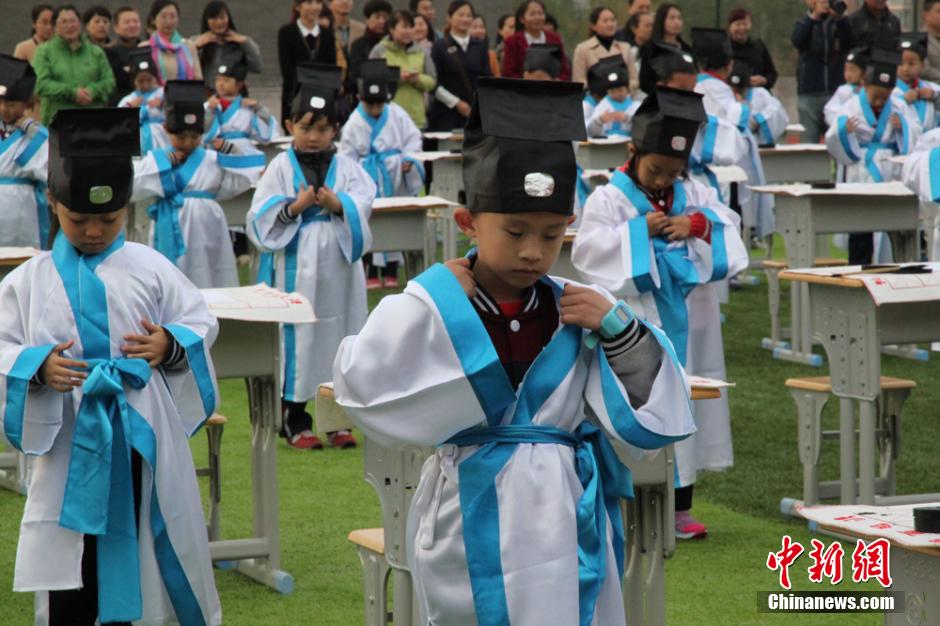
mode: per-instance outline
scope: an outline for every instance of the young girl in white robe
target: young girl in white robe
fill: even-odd
[[[139,152],[138,113],[124,109],[60,110],[51,126],[50,199],[60,228],[51,252],[43,252],[9,274],[0,285],[0,403],[5,437],[28,456],[30,483],[19,536],[13,585],[15,591],[36,592],[36,622],[53,626],[93,626],[99,622],[220,624],[221,616],[197,482],[188,442],[213,412],[219,399],[209,350],[218,328],[199,291],[164,257],[148,247],[124,241],[123,230],[132,179],[131,155]]]
[[[478,242],[475,254],[434,266],[410,282],[403,293],[384,297],[359,335],[344,339],[334,365],[336,399],[367,436],[385,446],[420,445],[440,447],[426,463],[407,518],[409,566],[415,585],[421,624],[498,626],[538,624],[623,626],[623,526],[618,497],[631,495],[630,475],[614,450],[661,448],[693,431],[686,380],[663,333],[637,320],[624,302],[615,303],[605,291],[543,275],[557,258],[572,211],[576,168],[571,142],[586,137],[580,121],[580,88],[576,84],[482,79],[466,132],[463,159],[469,207],[456,210],[457,223]],[[526,180],[531,194],[511,181]]]
[[[923,132],[936,128],[938,122],[937,113],[937,105],[940,100],[940,85],[921,79],[927,57],[927,33],[906,33],[901,36],[900,45],[902,59],[897,71],[897,83],[891,95],[899,100],[908,110],[908,117],[916,118]]]
[[[660,87],[655,96],[649,96],[635,116],[631,160],[614,174],[611,183],[595,190],[588,200],[573,247],[572,263],[586,281],[597,283],[628,302],[637,314],[663,329],[675,347],[680,362],[689,374],[724,379],[725,370],[718,300],[713,284],[746,269],[749,259],[740,236],[737,216],[719,201],[713,190],[683,176],[693,137],[706,117],[699,95]],[[692,488],[699,469],[722,470],[733,464],[728,398],[723,398],[694,404],[697,435],[676,444],[678,483],[676,507],[676,535],[682,538],[705,536],[707,529],[691,516]]]
[[[270,164],[258,184],[247,219],[247,232],[252,243],[264,252],[259,279],[288,292],[302,292],[312,303],[317,319],[313,324],[283,325],[282,377],[285,416],[283,435],[292,447],[303,449],[324,447],[312,430],[312,419],[305,404],[315,397],[320,384],[332,380],[332,363],[342,337],[358,332],[368,315],[362,257],[372,244],[368,221],[377,187],[356,160],[333,152],[332,145],[336,132],[335,92],[304,84],[295,99],[288,127],[295,140],[291,148],[276,157]],[[333,447],[350,447],[357,443],[346,430],[329,434]]]
[[[167,88],[168,107],[166,127],[172,143],[172,148],[155,150],[135,164],[135,179],[133,200],[145,208],[152,221],[150,243],[181,269],[191,281],[201,288],[237,287],[239,283],[234,253],[225,215],[219,203],[246,191],[256,182],[264,166],[264,155],[260,153],[247,155],[237,154],[234,146],[221,139],[215,139],[216,150],[202,147],[203,113],[201,100],[177,99],[175,81],[169,81]],[[197,81],[188,81],[193,89]]]
[[[118,107],[140,108],[140,124],[141,154],[145,155],[155,148],[165,148],[170,145],[169,138],[164,128],[165,116],[163,110],[164,89],[158,83],[158,72],[154,67],[150,47],[146,46],[130,51],[129,73],[132,77],[135,89],[118,102]]]
[[[209,129],[206,133],[206,142],[221,138],[235,145],[241,154],[255,154],[262,153],[255,144],[268,144],[274,138],[280,135],[277,121],[268,108],[258,101],[241,95],[246,82],[248,67],[243,60],[232,61],[223,55],[223,61],[218,70],[216,80],[216,93],[206,103],[206,117]]]
[[[27,114],[32,99],[36,76],[28,62],[5,55],[0,55],[0,84],[4,89],[5,96],[0,99],[0,246],[28,246],[36,248],[47,248],[49,244],[50,213],[46,196],[47,157],[48,153],[47,130]]]

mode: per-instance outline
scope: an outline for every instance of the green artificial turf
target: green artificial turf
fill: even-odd
[[[696,490],[695,514],[709,526],[710,536],[702,542],[680,542],[676,555],[666,563],[668,623],[682,625],[739,624],[844,624],[873,625],[882,622],[879,615],[757,614],[757,592],[777,589],[777,574],[764,566],[768,552],[780,549],[781,536],[788,533],[808,547],[810,535],[805,523],[779,516],[780,497],[801,495],[801,469],[797,455],[795,406],[782,384],[787,377],[823,375],[826,371],[773,360],[759,345],[769,329],[765,284],[732,293],[730,304],[722,307],[727,317],[723,332],[730,380],[738,384],[730,393],[736,467],[723,473],[701,475]],[[363,481],[361,450],[300,452],[281,447],[278,454],[282,565],[295,579],[295,592],[285,597],[232,571],[216,572],[226,625],[312,625],[347,626],[363,624],[362,575],[355,548],[345,540],[349,530],[381,525],[377,494]],[[915,379],[920,384],[905,405],[902,454],[898,462],[898,492],[940,491],[940,473],[934,443],[939,430],[934,409],[940,401],[940,389],[936,387],[939,353],[928,364],[884,357],[884,374]],[[224,538],[240,538],[250,532],[249,432],[244,384],[227,380],[221,384],[223,403],[219,411],[229,417],[223,440],[222,530]],[[0,625],[32,623],[32,596],[11,593],[17,532],[24,498],[0,489]],[[834,478],[837,465],[836,442],[824,443],[823,477]],[[812,588],[805,575],[809,560],[804,555],[790,571],[796,589]],[[191,444],[198,466],[206,463],[206,436],[200,432]],[[827,426],[835,428],[837,403],[831,402],[825,417]],[[874,589],[843,582],[837,590]],[[372,307],[384,292],[372,293],[369,300]],[[844,558],[845,571],[851,579],[850,557]]]

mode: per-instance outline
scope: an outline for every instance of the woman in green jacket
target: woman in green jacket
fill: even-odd
[[[412,13],[406,10],[399,10],[389,20],[390,34],[372,49],[369,58],[384,58],[389,66],[400,68],[401,78],[393,101],[406,110],[418,129],[424,129],[427,124],[425,93],[432,93],[436,85],[436,70],[430,55],[419,45],[413,42],[414,17]]]
[[[41,116],[43,124],[48,126],[58,109],[98,106],[105,106],[111,93],[115,87],[115,80],[105,53],[101,48],[90,42],[82,32],[81,20],[76,9],[68,4],[56,9],[53,14],[55,34],[50,40],[38,47],[32,61],[37,77],[36,92],[41,98]]]

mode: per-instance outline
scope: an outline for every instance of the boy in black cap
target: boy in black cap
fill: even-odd
[[[128,54],[130,62],[128,73],[136,89],[119,101],[117,107],[140,108],[141,146],[141,154],[145,155],[155,148],[163,148],[169,146],[169,138],[164,128],[165,117],[162,106],[163,102],[164,90],[159,84],[159,73],[153,61],[150,46],[133,49]]]
[[[844,66],[844,84],[840,85],[824,107],[824,118],[827,126],[832,126],[835,122],[839,110],[847,101],[856,96],[863,87],[864,74],[869,62],[870,51],[868,47],[860,47],[852,49],[847,55]]]
[[[139,153],[139,118],[133,109],[60,109],[50,126],[49,197],[57,231],[52,250],[31,259],[0,282],[0,359],[7,399],[3,413],[6,437],[21,451],[31,455],[31,481],[21,527],[14,583],[15,590],[36,592],[36,622],[57,626],[145,623],[220,624],[221,618],[198,487],[187,441],[214,411],[218,398],[210,350],[218,326],[199,291],[170,263],[150,247],[124,241],[125,216],[133,181],[132,157]]]
[[[562,51],[558,44],[532,44],[526,51],[524,65],[523,78],[529,80],[559,80],[562,68]]]
[[[285,125],[293,137],[292,147],[272,160],[257,186],[247,220],[247,232],[254,245],[264,252],[258,279],[288,292],[302,292],[313,305],[318,319],[314,324],[283,325],[284,357],[282,403],[284,415],[282,435],[294,449],[323,449],[323,444],[314,433],[312,417],[306,410],[306,403],[315,397],[320,384],[332,380],[332,363],[342,337],[360,331],[368,313],[362,256],[368,251],[372,241],[368,223],[377,186],[354,158],[335,154],[333,144],[338,129],[336,84],[302,82]],[[350,431],[329,432],[330,444],[339,449],[357,445]],[[386,89],[387,72],[379,86]]]
[[[257,180],[264,166],[264,155],[260,153],[241,154],[236,146],[220,138],[213,140],[213,149],[203,148],[205,86],[202,81],[167,81],[165,88],[165,126],[172,146],[153,150],[136,164],[134,192],[134,201],[148,207],[147,212],[152,221],[151,244],[174,263],[200,288],[238,287],[239,283],[234,255],[225,215],[218,201],[231,198],[249,189]]]
[[[750,115],[749,124],[750,131],[757,137],[760,147],[773,147],[784,134],[789,123],[789,118],[782,103],[765,88],[751,85],[751,78],[753,74],[751,66],[745,61],[735,60],[728,81],[739,102],[747,103]]]
[[[838,164],[845,166],[845,182],[882,182],[896,180],[899,167],[889,159],[897,154],[909,154],[921,131],[920,124],[912,110],[902,100],[891,95],[896,83],[896,74],[902,55],[896,50],[874,47],[871,51],[870,63],[865,73],[865,87],[857,95],[846,102],[836,114],[835,124],[830,127],[825,136],[827,148]],[[887,237],[880,233],[873,238],[870,233],[849,234],[849,264],[866,264],[874,262],[891,262],[891,253]]]
[[[460,227],[478,245],[468,257],[433,266],[408,284],[404,293],[384,298],[358,336],[345,338],[335,362],[334,385],[337,400],[368,436],[387,445],[441,445],[440,452],[425,464],[410,516],[408,552],[423,624],[624,624],[621,584],[622,529],[616,495],[626,493],[628,470],[620,464],[609,442],[655,449],[690,434],[692,426],[684,378],[661,334],[638,321],[628,306],[601,290],[546,276],[559,254],[572,213],[576,168],[572,141],[585,139],[580,105],[582,84],[482,78],[464,137],[464,171],[467,205],[454,214]]]
[[[927,57],[927,34],[922,32],[902,33],[899,44],[902,57],[897,72],[897,83],[893,94],[903,100],[914,113],[908,117],[916,117],[923,131],[931,130],[937,126],[937,105],[940,98],[940,85],[920,79],[925,66],[924,64]]]
[[[625,299],[640,315],[662,329],[673,343],[679,360],[691,375],[724,377],[725,373],[718,299],[714,284],[748,267],[748,255],[739,234],[737,216],[720,202],[713,190],[685,176],[686,168],[694,140],[706,116],[699,93],[658,87],[641,105],[632,122],[631,159],[613,175],[610,184],[597,188],[587,201],[573,248],[572,260],[579,273]],[[681,538],[705,537],[707,529],[691,516],[692,490],[698,468],[724,468],[732,464],[730,423],[727,399],[695,403],[694,412],[699,433],[676,445],[679,487],[676,492],[676,534]]]
[[[630,120],[640,102],[634,102],[629,94],[629,77],[628,70],[621,56],[609,57],[615,61],[604,64],[598,71],[606,72],[601,78],[605,84],[605,97],[597,104],[588,123],[588,134],[595,137],[616,135],[629,136]],[[603,62],[598,62],[592,69]]]
[[[45,190],[48,150],[46,129],[29,115],[36,79],[32,66],[26,61],[7,55],[0,55],[0,246],[29,246],[37,248],[47,248],[49,244],[50,215]]]
[[[255,99],[245,97],[241,95],[245,86],[248,70],[244,52],[239,50],[235,54],[227,49],[222,54],[222,62],[218,68],[215,81],[216,93],[207,100],[206,123],[210,128],[206,134],[209,141],[220,138],[235,144],[242,154],[261,154],[255,143],[266,144],[280,134],[277,123],[268,108]]]
[[[607,57],[600,60],[589,68],[587,74],[587,86],[583,102],[584,117],[586,127],[589,122],[594,110],[600,101],[605,97],[607,90],[607,79],[609,75],[609,71],[604,71],[612,66],[619,64],[622,60],[617,57]]]
[[[425,171],[422,163],[413,156],[422,151],[422,134],[404,108],[391,100],[394,87],[397,82],[398,68],[388,67],[384,59],[371,59],[360,64],[359,90],[360,102],[343,127],[337,152],[358,162],[376,183],[379,197],[404,196],[417,196],[424,188]],[[398,266],[404,259],[401,252],[369,254],[365,260],[368,266],[367,289],[398,288]]]

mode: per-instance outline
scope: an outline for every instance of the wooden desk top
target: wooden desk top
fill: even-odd
[[[800,271],[781,271],[778,277],[782,280],[788,280],[802,282],[831,285],[840,287],[853,288],[864,288],[865,284],[860,280],[855,278],[807,274]]]
[[[845,529],[820,524],[817,527],[820,531],[836,535],[847,536],[867,540],[873,540],[883,538],[878,535],[872,534],[855,532]],[[929,548],[917,546],[910,546],[891,541],[892,547],[921,553],[930,556],[940,558],[940,547],[936,548]]]
[[[445,199],[434,196],[426,196],[424,197],[398,197],[378,198],[374,201],[372,209],[373,214],[380,213],[413,212],[424,212],[429,210],[444,209],[457,205]]]

